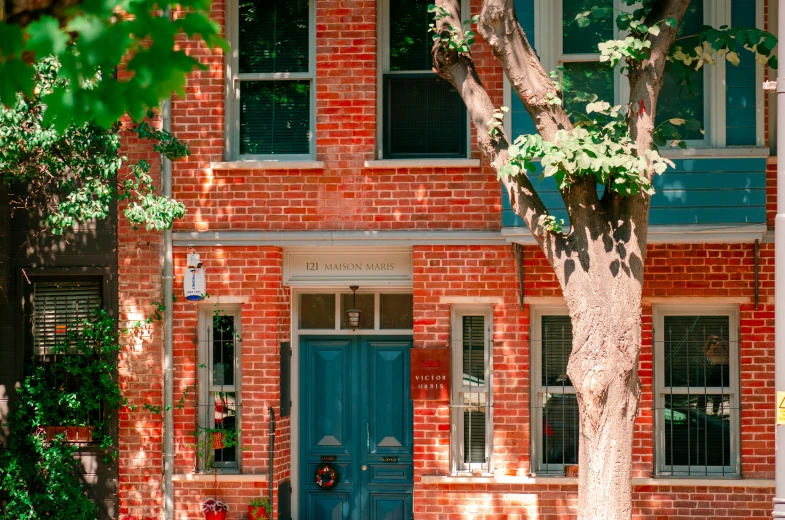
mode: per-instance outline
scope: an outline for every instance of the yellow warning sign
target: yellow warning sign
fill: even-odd
[[[776,414],[776,425],[785,425],[785,391],[776,391],[776,407],[777,405]]]

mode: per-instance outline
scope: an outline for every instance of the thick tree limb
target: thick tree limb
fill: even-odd
[[[433,52],[435,72],[450,83],[462,97],[477,133],[477,139],[480,150],[487,156],[493,168],[498,172],[509,160],[508,149],[509,141],[502,128],[498,128],[496,133],[492,138],[490,123],[493,119],[495,108],[476,71],[471,57],[454,51],[446,51],[436,42]],[[556,266],[559,262],[558,255],[564,249],[565,243],[563,236],[548,231],[543,227],[541,219],[548,216],[548,212],[527,175],[523,173],[514,177],[505,176],[501,179],[515,212],[521,216],[544,251],[552,265]],[[451,15],[437,23],[437,30],[448,32],[445,24],[450,24],[456,31],[461,31],[459,0],[437,0],[437,5],[447,10]]]
[[[548,98],[560,97],[560,92],[556,89],[547,72],[543,68],[519,23],[515,13],[514,0],[485,0],[481,9],[478,27],[479,32],[490,46],[494,54],[499,60],[508,79],[534,121],[539,133],[544,139],[552,141],[554,133],[560,129],[572,129],[573,126],[562,106],[551,104]]]
[[[660,0],[653,7],[644,23],[649,26],[659,23],[660,33],[656,36],[649,35],[648,39],[651,43],[650,53],[648,58],[639,63],[628,62],[630,69],[629,75],[630,87],[630,111],[628,120],[631,136],[636,142],[638,150],[648,150],[652,148],[655,123],[657,102],[662,87],[664,70],[670,50],[676,38],[678,28],[672,28],[662,22],[669,18],[675,18],[680,24],[691,0]]]

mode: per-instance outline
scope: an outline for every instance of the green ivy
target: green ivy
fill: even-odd
[[[86,427],[90,429],[93,441],[102,449],[107,462],[116,458],[117,454],[111,427],[118,410],[126,404],[117,381],[115,358],[120,349],[115,331],[114,321],[104,310],[96,310],[90,318],[82,320],[71,327],[66,341],[55,346],[49,359],[35,366],[24,379],[18,391],[18,406],[11,411],[6,426],[12,433],[7,450],[0,454],[0,486],[9,497],[0,518],[7,520],[34,520],[45,518],[56,520],[86,520],[96,518],[95,505],[89,500],[77,475],[81,468],[75,454],[79,447],[68,442],[64,432],[47,439],[47,427]],[[55,382],[75,381],[79,384],[55,384]]]

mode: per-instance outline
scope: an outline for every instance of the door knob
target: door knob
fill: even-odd
[[[365,471],[367,470],[367,466],[366,465],[362,465],[362,470]]]

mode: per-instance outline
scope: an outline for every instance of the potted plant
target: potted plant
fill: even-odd
[[[204,501],[201,507],[201,511],[205,514],[205,520],[225,520],[229,508],[227,504],[220,500],[209,498]]]
[[[272,505],[267,497],[258,497],[253,499],[248,507],[249,515],[250,520],[268,520],[272,518]]]

